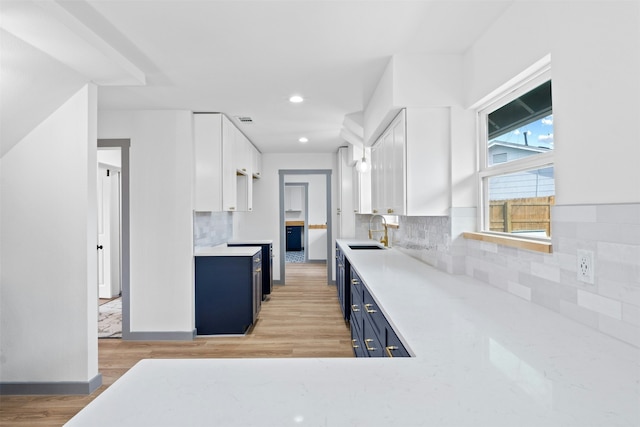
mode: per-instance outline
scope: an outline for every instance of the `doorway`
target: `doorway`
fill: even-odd
[[[285,263],[307,263],[309,252],[305,246],[308,241],[309,207],[309,202],[308,198],[309,190],[309,182],[285,182],[285,225],[286,231],[285,254]]]
[[[332,244],[331,195],[331,170],[315,169],[288,169],[279,171],[279,211],[280,233],[280,275],[282,284],[286,284],[286,248],[287,234],[285,196],[287,187],[294,187],[303,184],[301,175],[319,176],[320,180],[318,184],[323,191],[324,196],[314,196],[314,188],[307,186],[305,190],[306,199],[303,240],[305,248],[305,262],[326,262],[327,276],[327,284],[332,284],[332,269],[333,263],[331,262]],[[314,253],[319,253],[324,253],[324,260],[315,260]],[[325,214],[315,218],[309,211]],[[314,206],[309,208],[309,200],[314,200]],[[325,237],[318,240],[317,236]]]
[[[129,302],[130,272],[130,242],[129,157],[130,139],[99,139],[97,144],[98,150],[98,248],[98,275],[97,279],[98,293],[99,330],[109,324],[119,323],[115,326],[111,326],[98,336],[127,339],[130,333],[130,306]],[[109,322],[99,322],[104,317],[109,317]],[[101,307],[103,312],[108,315],[101,314]]]
[[[110,147],[108,148],[98,148],[97,155],[98,164],[97,189],[97,226],[98,234],[97,257],[98,272],[97,279],[99,304],[98,313],[98,338],[122,338],[121,273],[120,269],[121,233],[120,188],[121,174],[121,156],[119,147]]]

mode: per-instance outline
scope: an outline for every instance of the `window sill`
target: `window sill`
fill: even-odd
[[[545,253],[552,253],[552,246],[551,242],[547,242],[531,239],[521,238],[476,232],[464,232],[463,237],[467,239],[482,241],[523,249]]]

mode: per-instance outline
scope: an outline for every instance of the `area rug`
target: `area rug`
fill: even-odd
[[[120,297],[99,306],[98,334],[98,338],[122,338],[122,300]]]

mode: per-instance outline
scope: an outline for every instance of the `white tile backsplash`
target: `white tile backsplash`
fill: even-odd
[[[475,230],[475,209],[467,208],[451,209],[452,217],[400,217],[400,228],[394,231],[393,245],[412,256],[439,269],[455,274],[465,274],[557,312],[567,317],[634,345],[640,346],[640,225],[640,204],[613,204],[609,205],[588,205],[554,206],[552,212],[553,254],[546,254],[458,237],[460,232]],[[577,250],[588,250],[594,253],[594,285],[577,281]],[[357,215],[363,218],[357,222],[359,237],[365,238],[369,215]]]
[[[620,320],[622,319],[622,306],[621,302],[594,294],[583,290],[578,290],[578,305],[604,315]]]

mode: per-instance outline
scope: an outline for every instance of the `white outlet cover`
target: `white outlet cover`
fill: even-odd
[[[579,281],[591,284],[594,284],[595,271],[594,268],[594,255],[593,251],[585,250],[577,250],[577,278]]]

